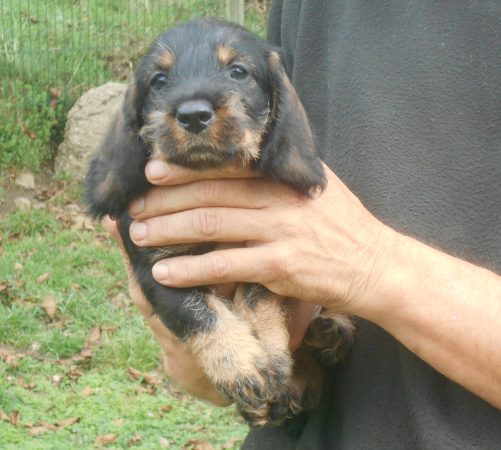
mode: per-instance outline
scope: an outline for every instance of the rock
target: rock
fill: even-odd
[[[14,203],[17,210],[24,211],[30,210],[32,205],[30,200],[26,197],[18,197],[14,199]]]
[[[30,172],[23,172],[19,174],[18,174],[15,179],[15,184],[24,188],[27,189],[33,190],[35,188],[35,184],[34,175]]]
[[[79,98],[68,114],[64,140],[59,147],[55,163],[55,168],[58,173],[64,171],[77,181],[83,181],[90,157],[94,154],[118,109],[122,104],[123,96],[127,86],[123,84],[110,82],[102,86],[91,89]]]

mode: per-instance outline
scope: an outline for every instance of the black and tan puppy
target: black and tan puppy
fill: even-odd
[[[165,325],[189,346],[201,366],[220,391],[236,402],[241,412],[252,425],[278,421],[314,406],[319,395],[321,372],[312,354],[316,352],[325,360],[333,361],[340,356],[352,338],[352,325],[346,317],[326,313],[312,322],[307,337],[308,344],[297,353],[295,366],[288,347],[286,302],[259,285],[241,284],[233,301],[220,298],[209,288],[179,289],[162,286],[152,278],[151,267],[157,260],[174,255],[203,253],[212,250],[213,244],[180,245],[157,248],[137,248],[129,237],[130,217],[126,214],[129,203],[151,187],[144,175],[145,164],[152,157],[195,170],[218,167],[232,160],[288,185],[307,196],[324,186],[325,178],[322,165],[315,151],[312,135],[305,113],[286,75],[279,50],[240,27],[226,22],[200,20],[181,25],[160,36],[152,45],[136,71],[134,83],[127,90],[124,103],[100,149],[91,163],[86,180],[87,201],[91,213],[96,219],[108,214],[118,219],[120,232],[142,290]]]

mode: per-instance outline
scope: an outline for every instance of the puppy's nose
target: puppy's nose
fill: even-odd
[[[179,125],[184,128],[189,132],[197,134],[206,129],[214,115],[214,111],[211,104],[205,100],[191,100],[181,103],[178,107],[176,113],[176,119]]]

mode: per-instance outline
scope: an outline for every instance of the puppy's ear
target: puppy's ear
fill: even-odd
[[[116,116],[98,151],[92,160],[85,179],[86,197],[89,213],[95,218],[101,218],[107,214],[116,217],[125,212],[130,201],[147,190],[150,185],[145,178],[144,170],[148,157],[148,151],[143,141],[139,135],[139,130],[142,124],[142,107],[136,85],[132,83],[126,91],[122,108]]]
[[[263,141],[261,157],[258,163],[259,170],[307,195],[311,194],[315,189],[325,187],[326,180],[322,164],[316,152],[313,137],[305,111],[295,91],[286,74],[280,54],[274,50],[269,53],[268,61],[270,92],[270,115],[266,134]]]

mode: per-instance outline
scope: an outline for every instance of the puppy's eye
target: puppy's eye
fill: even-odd
[[[247,70],[243,66],[239,65],[233,65],[229,67],[229,76],[234,79],[237,80],[242,80],[248,77],[249,74]]]
[[[156,74],[155,74],[152,79],[150,83],[151,87],[155,89],[160,89],[166,85],[167,84],[168,78],[166,74],[161,72],[160,72]]]

